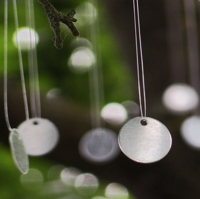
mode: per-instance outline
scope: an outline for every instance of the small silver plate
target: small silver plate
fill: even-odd
[[[169,130],[160,122],[159,121],[149,117],[137,117],[135,118],[130,120],[124,125],[120,131],[118,139],[120,148],[125,155],[132,160],[141,163],[152,163],[160,160],[164,157],[166,156],[170,149],[172,144],[172,139]]]
[[[33,156],[40,156],[48,153],[55,148],[56,144],[57,144],[59,139],[59,135],[57,127],[50,121],[46,119],[42,118],[33,118],[28,120],[27,120],[22,123],[18,126],[19,133],[21,137],[23,140],[26,151],[28,155]]]

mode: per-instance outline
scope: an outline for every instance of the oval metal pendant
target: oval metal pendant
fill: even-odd
[[[169,130],[160,122],[159,121],[149,117],[137,117],[135,118],[130,120],[124,125],[120,131],[119,137],[118,139],[120,148],[125,155],[132,160],[142,163],[152,163],[160,160],[164,157],[166,156],[170,149],[172,144],[172,139]]]
[[[12,129],[9,136],[9,140],[11,148],[12,155],[15,163],[17,167],[21,173],[25,174],[27,173],[29,168],[29,164],[28,155],[27,156],[23,141],[21,138],[17,129]]]

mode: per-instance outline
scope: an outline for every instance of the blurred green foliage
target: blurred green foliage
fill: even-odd
[[[68,186],[61,181],[59,172],[55,175],[50,177],[48,174],[50,169],[54,167],[55,163],[46,162],[40,158],[30,158],[30,168],[38,171],[41,175],[43,179],[42,181],[37,181],[37,178],[33,176],[28,180],[24,182],[20,180],[24,175],[19,173],[13,162],[10,151],[5,146],[1,145],[0,146],[1,163],[0,168],[0,199],[14,199],[18,198],[23,199],[62,199],[87,199],[91,198],[95,196],[104,196],[105,192],[106,184],[101,182],[99,187],[95,193],[88,195],[84,195],[79,192],[74,186]],[[134,199],[132,195],[127,199]],[[58,166],[64,169],[64,166]]]
[[[41,90],[45,92],[53,88],[58,88],[62,90],[62,94],[69,99],[86,106],[89,106],[89,86],[88,73],[80,74],[74,74],[68,66],[68,60],[74,48],[72,44],[75,39],[68,29],[63,29],[62,33],[65,38],[64,43],[64,47],[62,50],[58,50],[54,47],[53,42],[54,35],[50,27],[49,22],[40,3],[34,0],[35,10],[35,18],[36,30],[39,35],[40,41],[37,49]],[[106,103],[114,101],[119,102],[126,100],[130,100],[134,98],[134,82],[130,72],[125,62],[122,58],[120,54],[121,51],[116,40],[111,31],[108,20],[106,20],[106,11],[101,4],[99,5],[98,22],[100,25],[99,39],[97,36],[97,47],[101,52],[101,60],[104,79],[105,101]],[[9,1],[9,40],[8,45],[9,63],[9,78],[19,79],[19,71],[17,54],[17,50],[12,41],[12,37],[15,30],[12,3],[12,1]],[[85,2],[80,0],[72,1],[58,1],[52,0],[51,3],[60,11],[67,14],[71,9],[75,9]],[[19,26],[22,27],[26,26],[26,19],[25,4],[23,0],[17,1],[19,18]],[[79,26],[77,21],[76,25],[80,32],[80,38],[85,38],[89,40],[88,33],[89,25]],[[24,67],[27,76],[28,71],[27,67],[28,63],[27,58],[27,52],[23,52]],[[1,20],[0,23],[1,32],[0,41],[3,44],[3,20]],[[3,66],[3,45],[0,45],[0,55],[1,65]],[[3,1],[1,1],[0,4],[1,12],[0,10],[1,19],[3,19]],[[3,67],[0,66],[0,75],[3,75]],[[77,14],[77,19],[79,22],[81,15]],[[28,75],[26,79],[28,82]]]
[[[76,39],[68,32],[70,31],[63,30],[63,35],[66,35],[63,50],[57,50],[53,44],[53,38],[54,36],[41,4],[36,0],[34,0],[36,29],[39,35],[40,41],[37,49],[40,80],[41,91],[46,92],[53,88],[60,88],[63,96],[75,102],[89,107],[90,102],[88,73],[80,74],[76,74],[71,71],[68,66],[68,60],[74,48],[72,42]],[[130,72],[125,62],[120,55],[120,51],[118,43],[112,34],[110,26],[106,19],[106,13],[102,6],[100,5],[99,13],[100,37],[97,42],[99,48],[101,52],[101,58],[104,80],[105,102],[121,102],[125,100],[130,100],[134,98],[134,82]],[[0,146],[1,159],[0,170],[0,199],[14,199],[18,198],[23,199],[57,198],[84,199],[88,199],[88,197],[79,195],[74,189],[71,193],[66,193],[59,195],[45,195],[40,192],[27,190],[20,184],[20,175],[15,166],[10,153],[7,148]],[[12,36],[15,31],[12,1],[8,1],[9,5],[8,48],[8,70],[9,80],[15,80],[20,81],[18,57],[17,54],[17,50],[12,41]],[[76,8],[84,2],[80,0],[73,1],[75,0],[51,0],[51,3],[59,10],[65,13],[72,9]],[[3,35],[4,1],[0,1],[0,44],[0,62],[1,60],[0,74],[3,79],[3,44],[4,40]],[[54,164],[47,163],[41,160],[31,159],[31,168],[38,168],[46,177],[48,169]],[[25,0],[17,0],[19,19],[19,26],[22,27],[26,26]],[[27,52],[23,52],[23,60],[26,80],[28,84],[28,59]],[[80,37],[88,38],[87,31],[89,27],[85,26],[77,27],[81,33]],[[105,186],[101,185],[100,190],[95,194],[100,195],[103,195]],[[46,178],[44,182],[49,182]]]

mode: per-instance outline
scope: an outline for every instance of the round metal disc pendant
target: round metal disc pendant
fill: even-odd
[[[18,128],[20,135],[23,140],[27,154],[34,156],[38,156],[43,155],[51,151],[56,145],[58,143],[59,135],[57,127],[50,121],[46,119],[40,118],[34,118],[27,120],[20,124]]]
[[[92,162],[102,163],[107,162],[112,160],[118,155],[119,151],[119,149],[117,139],[117,135],[113,132],[110,130],[103,128],[95,128],[97,129],[93,129],[86,133],[82,138],[79,144],[79,150],[81,155],[86,159]]]
[[[20,136],[17,129],[12,129],[9,136],[9,140],[11,148],[12,155],[15,163],[17,167],[21,173],[25,174],[27,173],[29,168],[29,164],[28,155],[27,156],[23,141]]]
[[[160,122],[159,121],[152,118],[146,117],[137,117],[133,119],[132,119],[125,124],[120,131],[119,137],[118,141],[121,149],[124,154],[129,158],[137,162],[144,163],[152,163],[158,161],[164,157],[166,156],[170,149],[172,144],[172,139],[170,133],[166,127]]]

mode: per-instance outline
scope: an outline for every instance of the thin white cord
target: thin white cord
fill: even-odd
[[[30,98],[32,114],[33,117],[41,117],[41,112],[40,93],[39,79],[38,70],[37,51],[36,46],[36,42],[37,42],[34,37],[34,45],[31,41],[30,43],[29,58],[29,67],[30,85]],[[33,0],[25,0],[26,8],[26,13],[27,23],[28,27],[34,30],[35,30],[35,22],[34,9],[34,5]],[[32,36],[30,29],[30,41]]]
[[[195,9],[195,4],[194,0],[184,0],[184,3],[186,23],[187,40],[189,59],[189,64],[190,78],[191,86],[195,88],[199,94],[200,90],[200,81],[199,74],[200,76],[199,69],[199,54],[198,56],[199,50],[198,43],[199,43],[198,39],[197,30],[197,23]]]
[[[140,24],[140,20],[139,7],[138,0],[133,0],[133,6],[134,22],[135,36],[135,40],[136,46],[135,44],[136,52],[136,61],[137,69],[138,87],[139,100],[141,116],[144,117],[146,117],[146,98],[145,85],[144,70],[143,57],[142,46],[141,37]],[[140,72],[141,70],[141,74],[140,76]]]
[[[170,69],[171,67],[170,76],[171,82],[185,82],[186,80],[186,70],[185,72],[186,64],[185,66],[186,61],[183,50],[184,48],[183,33],[182,29],[181,10],[180,0],[165,0],[166,16],[167,22],[167,26],[169,38],[169,49]]]
[[[30,9],[30,2],[29,0],[25,0],[26,17],[27,25],[29,29],[30,44],[30,48],[28,52],[28,58],[29,64],[28,62],[29,70],[29,79],[30,97],[30,102],[32,117],[36,117],[37,113],[36,112],[36,108],[35,95],[34,76],[34,66],[33,49],[32,51],[33,45],[31,41],[32,37],[31,30],[32,25]]]
[[[17,44],[18,48],[18,54],[20,70],[21,79],[22,89],[23,98],[25,111],[26,120],[30,119],[29,118],[29,114],[28,103],[26,90],[25,81],[23,65],[22,55],[20,41],[19,43],[18,35],[16,35]],[[15,27],[17,31],[19,28],[18,18],[18,14],[16,0],[13,0],[14,17],[15,21]]]
[[[185,9],[186,20],[187,34],[187,39],[189,58],[189,65],[191,78],[191,82],[192,86],[197,87],[195,86],[199,85],[199,69],[198,44],[198,40],[196,23],[195,8],[194,1],[192,0],[186,0],[184,1]]]
[[[8,80],[8,48],[8,0],[5,0],[4,3],[4,111],[6,124],[9,131],[13,131],[12,130],[9,119],[8,108],[8,84],[7,86]]]
[[[99,39],[99,30],[98,21],[97,21],[95,22],[94,23],[90,25],[89,36],[91,40],[92,45],[92,49],[95,56],[95,62],[89,72],[89,76],[90,94],[91,114],[91,119],[92,127],[94,128],[101,127],[102,123],[100,116],[100,110],[101,106],[104,102],[104,98],[103,79],[100,51],[97,46],[97,39]],[[95,19],[95,7],[97,10],[97,1],[95,0],[91,0],[91,4],[93,5],[92,16],[93,14],[93,20],[97,20],[99,19]]]

